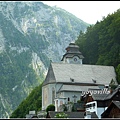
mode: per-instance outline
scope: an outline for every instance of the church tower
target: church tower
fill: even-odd
[[[82,54],[79,50],[79,46],[78,46],[74,43],[70,43],[68,47],[66,48],[66,52],[63,56],[62,60],[60,60],[64,62],[62,63],[71,63],[78,64],[82,64],[82,62],[83,58],[84,58]]]

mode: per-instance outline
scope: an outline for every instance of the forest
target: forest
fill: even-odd
[[[108,15],[105,19],[105,17],[103,17],[102,21],[98,22],[98,20],[95,25],[91,25],[88,27],[86,32],[84,34],[81,30],[76,42],[75,40],[76,44],[81,48],[79,48],[82,53],[84,56],[85,57],[83,61],[85,65],[86,64],[92,64],[101,65],[114,66],[115,70],[116,70],[117,78],[118,83],[120,83],[120,34],[120,10],[117,10],[117,11],[113,13]]]

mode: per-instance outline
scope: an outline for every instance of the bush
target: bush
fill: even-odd
[[[80,103],[81,101],[82,100],[78,100],[77,103]]]
[[[47,106],[46,111],[46,112],[51,111],[55,111],[55,106],[52,104],[51,104]]]
[[[68,115],[63,112],[61,113],[57,113],[55,116],[55,118],[67,118]]]

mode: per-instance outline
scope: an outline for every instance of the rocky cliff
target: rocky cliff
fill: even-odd
[[[12,112],[20,103],[24,99],[28,96],[30,92],[44,80],[50,60],[57,62],[61,60],[62,56],[65,52],[65,48],[70,42],[75,40],[79,34],[80,30],[85,31],[89,24],[86,23],[73,15],[62,9],[57,7],[51,7],[40,2],[7,2],[3,1],[5,2],[0,2],[0,109],[0,118],[9,118],[9,116]]]

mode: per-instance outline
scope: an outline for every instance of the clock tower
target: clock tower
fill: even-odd
[[[66,48],[66,52],[63,56],[62,60],[60,60],[64,62],[62,63],[69,63],[82,64],[82,59],[84,58],[82,54],[79,50],[79,46],[78,46],[74,43],[70,43],[68,47]]]

